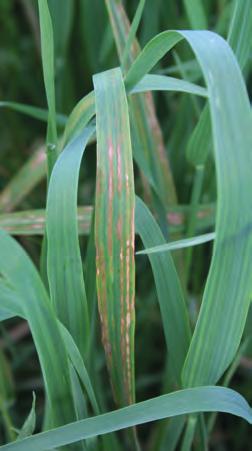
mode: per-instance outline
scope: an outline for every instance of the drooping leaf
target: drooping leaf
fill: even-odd
[[[145,401],[108,413],[95,417],[83,420],[46,432],[35,435],[20,442],[15,442],[1,447],[2,450],[13,451],[42,451],[76,442],[80,440],[123,429],[132,426],[146,423],[160,419],[191,413],[219,411],[232,414],[241,417],[251,424],[252,422],[252,415],[250,407],[242,396],[233,390],[226,388],[215,386],[216,387],[209,386],[207,387],[200,387],[182,390]]]
[[[197,385],[207,383],[216,383],[232,360],[239,345],[250,302],[251,280],[250,270],[251,240],[250,230],[251,214],[251,198],[248,194],[251,176],[247,160],[252,143],[250,104],[242,76],[232,51],[226,42],[214,33],[204,31],[182,32],[166,32],[162,33],[149,42],[130,69],[126,78],[127,88],[132,88],[155,64],[164,54],[183,38],[188,41],[195,53],[204,75],[207,84],[213,132],[214,152],[217,175],[218,194],[216,228],[216,238],[211,266],[207,281],[201,310],[184,369],[184,385]],[[243,216],[239,214],[241,203],[243,207]],[[213,327],[208,328],[210,317]],[[243,177],[238,176],[242,173]]]

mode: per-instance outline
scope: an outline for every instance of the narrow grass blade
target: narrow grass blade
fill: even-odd
[[[245,67],[251,52],[252,46],[252,6],[250,0],[235,0],[233,3],[234,7],[228,35],[228,41],[230,45],[233,49],[242,71]]]
[[[60,323],[61,332],[63,337],[67,352],[70,360],[71,360],[72,364],[76,371],[87,393],[94,412],[97,416],[100,413],[98,405],[92,385],[86,368],[82,357],[77,346],[74,341],[71,335],[65,327]]]
[[[35,210],[16,212],[5,214],[0,214],[0,228],[6,231],[12,235],[44,235],[46,218],[46,211],[43,209],[39,210]],[[79,207],[77,215],[78,226],[78,230],[80,235],[88,235],[90,230],[90,226],[93,208],[93,207],[85,206],[87,207]]]
[[[8,362],[2,349],[0,347],[0,411],[2,423],[2,428],[6,435],[7,440],[12,441],[16,439],[16,433],[14,430],[11,417],[9,411],[9,407],[11,403],[14,398],[14,387],[12,375],[11,368]]]
[[[69,141],[80,133],[86,125],[92,118],[95,114],[94,92],[93,91],[87,95],[80,100],[74,108],[69,117],[67,122],[61,144],[61,149],[63,149]]]
[[[42,451],[76,442],[80,440],[97,436],[152,421],[190,413],[207,412],[211,412],[216,411],[228,413],[242,418],[251,424],[252,420],[251,408],[242,396],[233,390],[227,388],[207,386],[208,387],[200,387],[178,391],[170,394],[150,399],[146,401],[95,417],[83,420],[46,432],[38,434],[24,440],[6,445],[1,447],[0,450],[17,451]]]
[[[174,373],[177,384],[181,386],[181,372],[188,349],[190,341],[190,332],[189,319],[186,308],[182,290],[171,254],[170,256],[169,252],[155,255],[153,254],[149,255],[155,282],[162,318],[164,332],[171,362],[172,372]],[[165,243],[164,238],[155,220],[146,206],[139,198],[137,198],[135,219],[136,225],[136,230],[139,234],[145,247],[147,248],[156,244]]]
[[[45,87],[48,106],[48,116],[47,143],[48,167],[49,178],[53,167],[53,166],[57,158],[57,137],[56,116],[55,93],[55,87],[54,58],[53,29],[47,0],[38,0],[41,41],[42,63]]]
[[[77,216],[77,200],[78,178],[82,156],[88,142],[94,131],[91,127],[85,129],[83,133],[68,144],[58,159],[53,170],[48,190],[47,207],[47,218],[46,225],[48,245],[47,264],[47,269],[51,298],[58,317],[72,335],[83,357],[88,344],[89,330],[89,323],[88,312],[81,257],[79,246]]]
[[[141,20],[145,4],[145,0],[140,0],[131,25],[129,32],[123,52],[121,58],[121,64],[124,69],[125,67],[125,63],[128,57],[129,52],[135,38],[137,30]]]
[[[151,75],[145,75],[138,83],[130,92],[132,94],[141,92],[152,91],[168,91],[181,92],[188,93],[200,96],[207,97],[208,95],[207,90],[202,87],[186,81],[167,76],[150,74]]]
[[[97,290],[99,309],[101,319],[103,342],[116,401],[120,406],[134,402],[134,339],[135,317],[134,301],[135,289],[134,238],[134,184],[128,108],[122,75],[119,68],[94,76],[97,129],[97,168],[95,214],[95,238],[96,248]]]
[[[46,172],[46,157],[45,150],[44,146],[40,146],[16,174],[0,194],[0,210],[3,211],[8,212],[14,209],[32,190],[45,176]]]
[[[18,434],[17,440],[20,440],[30,436],[33,434],[36,426],[36,410],[35,412],[36,398],[35,394],[33,391],[33,396],[32,405],[29,413],[21,429]]]
[[[0,305],[7,300],[7,309],[9,305],[9,301],[13,301],[12,304],[13,312],[26,318],[29,324],[40,362],[44,380],[51,419],[51,423],[55,426],[64,424],[75,419],[75,416],[70,388],[69,370],[66,350],[58,326],[56,317],[53,312],[46,291],[36,270],[29,258],[15,240],[10,237],[4,232],[0,230],[0,243],[1,247],[0,262],[1,286]],[[17,303],[17,309],[14,307]]]
[[[48,0],[48,4],[53,26],[55,70],[55,80],[56,102],[57,108],[64,111],[73,101],[73,88],[72,65],[67,63],[68,51],[70,48],[71,42],[70,40],[74,22],[76,3],[68,0],[59,2],[56,0]]]
[[[48,111],[44,109],[37,107],[20,103],[9,101],[0,101],[0,108],[8,108],[14,111],[16,111],[36,119],[47,122],[48,120]],[[65,125],[67,120],[67,116],[61,114],[57,114],[56,117],[56,121],[59,126],[63,126]]]
[[[139,251],[135,254],[137,255],[150,254],[168,251],[195,246],[212,241],[214,240],[216,235],[214,231],[213,233],[206,234],[199,236],[184,239],[168,243]]]
[[[161,58],[179,42],[183,39],[183,36],[178,33],[180,32],[172,31],[166,31],[156,36],[150,41],[147,44],[138,56],[134,62],[131,66],[126,75],[125,84],[126,88],[130,90],[150,71]]]
[[[208,28],[207,17],[205,10],[204,4],[203,0],[183,0],[184,6],[190,23],[190,27],[193,29],[206,29]]]

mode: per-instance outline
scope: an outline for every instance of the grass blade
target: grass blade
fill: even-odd
[[[229,413],[240,417],[252,424],[252,418],[251,409],[243,397],[233,390],[217,386],[213,387],[209,386],[182,390],[158,397],[99,416],[79,421],[48,432],[41,433],[17,443],[13,443],[1,447],[2,450],[13,451],[42,451],[76,442],[80,440],[97,436],[152,421],[190,413],[207,412],[217,411]]]
[[[204,8],[204,4],[202,0],[183,0],[184,6],[190,23],[190,27],[193,29],[207,29],[208,27],[207,18],[206,13]]]
[[[8,108],[14,111],[16,111],[36,119],[47,122],[48,120],[48,111],[44,109],[37,107],[20,103],[9,101],[0,101],[0,108]],[[59,126],[63,126],[65,125],[67,120],[67,116],[61,114],[57,114],[56,117],[56,121]]]
[[[134,388],[134,338],[135,316],[134,304],[135,284],[134,243],[134,182],[127,100],[120,68],[94,76],[97,128],[97,169],[95,215],[95,231],[98,303],[102,326],[103,343],[116,401],[119,405],[123,405],[134,402],[135,397]]]
[[[222,38],[210,32],[189,32],[164,32],[150,41],[132,66],[126,78],[127,87],[131,88],[154,66],[157,61],[183,37],[187,39],[196,54],[207,83],[212,123],[218,186],[218,195],[215,248],[211,266],[206,285],[202,307],[185,366],[183,382],[187,385],[195,384],[214,383],[218,380],[232,360],[239,344],[244,326],[250,301],[250,272],[251,238],[249,234],[251,203],[249,194],[250,178],[247,160],[252,144],[250,104],[239,68],[232,52],[228,45]],[[241,202],[243,206],[242,219],[239,213]],[[208,328],[210,317],[214,327]],[[239,175],[242,171],[243,177],[241,182]],[[241,151],[237,155],[237,147]],[[237,274],[243,275],[237,279]],[[227,66],[229,75],[227,80]]]
[[[200,236],[189,238],[184,239],[168,243],[139,251],[135,254],[138,255],[151,254],[168,251],[195,246],[214,240],[216,235],[214,231],[213,233],[205,234]]]
[[[46,225],[48,245],[47,262],[47,269],[51,298],[58,317],[72,335],[83,357],[88,346],[89,328],[89,323],[88,312],[81,257],[79,246],[77,218],[77,198],[78,178],[82,156],[88,142],[94,131],[94,128],[86,128],[82,134],[69,143],[61,154],[56,163],[52,173],[48,191],[47,206],[47,221]]]
[[[225,41],[208,33],[199,41],[187,33],[186,36],[193,48],[201,65],[208,86],[216,164],[218,194],[216,228],[216,238],[211,266],[204,294],[202,306],[194,335],[191,343],[184,370],[184,380],[187,385],[193,384],[216,383],[232,360],[237,350],[242,334],[250,301],[250,272],[251,238],[246,231],[250,223],[251,200],[248,194],[250,182],[250,172],[247,167],[247,156],[252,144],[251,121],[250,105],[242,77],[232,52]],[[243,217],[241,221],[236,220],[242,202],[243,208]],[[225,79],[227,69],[232,76],[230,86]],[[235,183],[233,178],[238,179],[241,170],[243,174],[243,178]],[[208,328],[210,318],[214,327]],[[243,274],[240,279],[235,278],[237,274]],[[237,160],[237,148],[241,149]],[[207,48],[209,57],[207,59],[205,53]],[[230,166],[225,163],[229,158]],[[213,86],[212,77],[216,80]],[[222,104],[221,110],[218,103]]]
[[[0,243],[1,247],[0,262],[1,286],[1,304],[5,308],[4,302],[6,301],[7,308],[12,305],[13,312],[26,318],[29,324],[37,351],[40,362],[44,380],[49,407],[51,420],[51,424],[55,426],[64,424],[75,419],[75,415],[72,400],[70,386],[69,369],[66,351],[58,327],[56,318],[53,312],[45,289],[37,272],[29,258],[15,240],[10,237],[4,232],[0,230]],[[43,331],[47,331],[46,335]]]
[[[251,0],[234,0],[234,7],[228,35],[228,41],[230,45],[233,49],[242,70],[244,69],[246,65],[250,55],[252,45],[251,41],[252,33],[252,15]]]
[[[67,122],[61,144],[61,149],[63,149],[70,140],[78,135],[81,131],[92,118],[95,114],[94,92],[92,91],[87,95],[80,100],[74,108],[69,117]]]
[[[48,106],[48,118],[47,141],[48,174],[50,175],[54,164],[57,158],[57,137],[56,116],[55,93],[55,84],[54,80],[55,76],[54,71],[54,62],[53,29],[47,0],[38,0],[41,41],[42,64],[46,94]]]
[[[130,92],[132,94],[141,92],[152,91],[170,91],[177,92],[175,91],[181,92],[188,93],[205,97],[209,97],[206,89],[202,87],[189,82],[171,77],[159,75],[150,74],[144,76],[138,83]]]
[[[16,174],[0,194],[0,210],[3,211],[8,212],[14,209],[32,190],[45,176],[46,172],[46,161],[45,150],[44,146],[40,146]]]
[[[172,368],[178,387],[181,383],[181,373],[183,365],[188,349],[190,341],[190,331],[189,320],[185,306],[183,294],[176,270],[171,256],[168,252],[164,254],[152,255],[149,256],[155,281],[161,312],[164,332]],[[136,223],[136,230],[139,234],[145,247],[148,247],[165,242],[164,238],[155,220],[146,206],[139,198],[137,198],[135,219]]]
[[[125,68],[125,64],[128,57],[128,55],[134,39],[141,20],[145,4],[145,0],[140,0],[132,22],[126,42],[121,58],[121,64],[123,68],[124,70]]]

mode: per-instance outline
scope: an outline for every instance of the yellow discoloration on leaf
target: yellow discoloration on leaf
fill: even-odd
[[[94,77],[96,101],[97,127],[97,170],[95,230],[97,277],[97,290],[102,329],[102,338],[105,351],[115,399],[118,405],[124,405],[134,402],[134,329],[135,317],[134,308],[135,286],[134,243],[134,189],[133,168],[126,95],[121,73],[119,68]],[[111,87],[108,92],[107,86]]]

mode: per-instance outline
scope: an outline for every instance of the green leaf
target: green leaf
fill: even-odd
[[[74,341],[71,335],[65,327],[60,323],[61,332],[64,340],[67,352],[72,364],[76,371],[87,393],[93,409],[93,410],[96,415],[100,414],[98,405],[92,385],[86,368],[82,357],[77,346]]]
[[[242,70],[244,69],[246,65],[250,55],[252,46],[252,15],[251,0],[234,0],[233,5],[234,3],[232,18],[230,25],[228,36],[228,41],[234,52]]]
[[[214,231],[213,233],[210,233],[190,238],[183,239],[176,241],[175,241],[161,245],[146,249],[136,252],[136,255],[152,254],[157,253],[175,250],[188,247],[195,246],[214,240],[216,235]]]
[[[20,442],[15,442],[1,447],[0,450],[17,451],[42,451],[65,445],[89,438],[119,430],[132,426],[146,423],[157,420],[190,413],[207,412],[219,411],[232,414],[245,419],[248,423],[252,424],[252,416],[251,409],[243,397],[233,390],[227,388],[207,386],[187,389],[175,392],[145,401],[108,413],[95,417],[83,420],[46,432],[35,435]]]
[[[173,260],[169,252],[166,253],[149,255],[150,262],[152,267],[162,317],[163,327],[171,363],[171,367],[177,383],[181,385],[181,374],[182,368],[188,349],[190,341],[190,330],[189,321],[182,290]],[[139,198],[137,198],[135,219],[137,232],[140,236],[146,248],[166,242],[155,220],[146,206]]]
[[[45,230],[46,212],[43,208],[40,210],[34,210],[17,212],[2,214],[0,216],[0,228],[6,231],[12,235],[43,235]],[[89,233],[91,220],[93,209],[90,205],[85,207],[79,207],[77,215],[78,227],[78,231],[80,235],[88,235]]]
[[[189,162],[195,166],[205,165],[208,156],[213,145],[212,140],[212,135],[210,113],[208,104],[203,110],[197,123],[191,135],[187,145],[186,151],[186,155]]]
[[[183,0],[184,6],[190,23],[190,27],[193,29],[207,29],[208,27],[207,18],[206,13],[204,8],[204,4],[202,0]]]
[[[28,160],[24,164],[6,186],[0,194],[0,210],[7,212],[13,210],[32,190],[46,175],[46,159],[45,150],[44,146],[40,146]]]
[[[48,190],[46,221],[46,226],[48,246],[47,263],[47,268],[51,299],[56,312],[59,319],[67,328],[73,337],[83,357],[88,346],[89,328],[89,323],[88,312],[81,257],[79,245],[77,215],[77,200],[78,178],[82,156],[88,142],[94,131],[92,127],[85,129],[82,134],[70,142],[59,157],[52,172]]]
[[[38,355],[45,385],[46,393],[50,413],[51,423],[54,427],[76,419],[72,399],[67,354],[55,316],[50,304],[46,291],[34,266],[29,258],[19,244],[4,232],[0,230],[0,242],[1,250],[0,257],[1,291],[0,300],[0,307],[11,310],[13,314],[24,317],[28,321],[36,348]]]
[[[44,109],[37,107],[20,103],[9,101],[0,101],[0,108],[8,108],[26,115],[39,120],[47,122],[48,120],[48,111]],[[65,125],[67,120],[67,116],[61,114],[57,114],[56,117],[56,121],[59,126],[63,126]]]
[[[193,94],[200,96],[207,97],[208,95],[207,90],[202,87],[186,81],[171,77],[160,75],[149,74],[144,76],[138,83],[138,84],[131,89],[130,93],[132,94],[141,92],[152,91],[168,91],[181,92]]]
[[[123,68],[125,67],[125,63],[129,53],[130,53],[130,49],[132,45],[135,38],[136,33],[140,23],[142,16],[145,4],[145,0],[140,0],[131,25],[130,29],[125,45],[121,58],[121,64]]]
[[[204,294],[202,306],[185,365],[183,378],[185,385],[201,385],[205,383],[216,383],[232,360],[239,345],[243,330],[250,302],[251,284],[251,254],[252,238],[250,233],[251,199],[249,195],[251,178],[248,159],[252,145],[251,118],[250,104],[242,76],[232,51],[224,40],[214,33],[205,31],[184,31],[182,32],[166,32],[162,33],[149,42],[130,69],[126,78],[127,88],[132,88],[157,62],[165,53],[184,37],[189,43],[195,53],[204,75],[209,93],[209,101],[213,132],[214,152],[217,175],[218,194],[216,228],[216,238],[211,266]],[[239,214],[242,204],[243,214]],[[209,328],[209,320],[214,327]]]
[[[18,434],[17,440],[21,440],[32,435],[35,429],[36,425],[36,414],[35,410],[36,396],[34,392],[33,393],[33,397],[32,406],[30,411],[21,429]]]
[[[135,299],[134,228],[134,202],[135,204],[133,168],[127,98],[120,69],[115,69],[94,76],[97,138],[97,166],[95,212],[95,233],[98,305],[101,319],[103,343],[116,401],[119,405],[123,405],[134,402],[134,357]]]
[[[209,95],[209,101],[212,123],[218,194],[216,228],[216,238],[211,266],[205,289],[200,313],[185,365],[183,378],[186,385],[200,385],[206,383],[215,383],[221,376],[234,357],[240,342],[250,302],[251,288],[251,250],[252,242],[250,233],[251,203],[249,192],[251,177],[247,160],[252,143],[251,120],[250,105],[246,90],[239,68],[232,52],[226,42],[217,36],[207,33],[200,33],[200,40],[190,34],[186,33],[186,37],[196,53],[207,83]],[[241,204],[243,213],[241,218],[237,221],[240,212]],[[209,328],[210,320],[213,327]],[[236,276],[242,273],[242,277]]]
[[[61,144],[61,149],[63,149],[70,140],[78,135],[92,118],[95,114],[94,93],[93,91],[87,95],[80,100],[74,108],[69,117],[67,122]]]
[[[48,168],[49,176],[50,176],[53,166],[57,158],[57,136],[56,117],[55,94],[55,89],[54,56],[54,50],[53,29],[47,0],[38,0],[41,41],[42,63],[43,72],[48,108],[48,118],[47,141]]]

